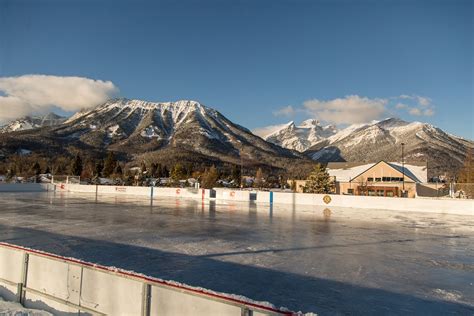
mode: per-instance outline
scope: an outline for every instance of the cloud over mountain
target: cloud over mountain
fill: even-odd
[[[25,75],[16,77],[0,77],[0,121],[7,121],[24,115],[35,114],[42,114],[50,111],[55,108],[65,111],[76,111],[85,108],[89,108],[104,102],[110,98],[118,95],[118,88],[110,81],[95,80],[83,77],[67,76],[37,75]]]

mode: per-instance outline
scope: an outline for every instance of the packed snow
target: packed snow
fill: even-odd
[[[20,304],[15,302],[11,302],[5,301],[0,297],[0,315],[3,316],[52,316],[54,315],[48,312],[33,309],[29,309],[24,307]]]

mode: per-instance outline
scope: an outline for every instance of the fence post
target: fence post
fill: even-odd
[[[146,283],[143,283],[142,294],[142,316],[148,316],[150,315],[150,311],[151,291],[151,285]]]
[[[25,252],[23,258],[23,264],[22,268],[21,281],[18,285],[17,292],[17,300],[20,304],[24,305],[25,301],[25,294],[24,287],[26,287],[27,277],[28,272],[29,254]]]

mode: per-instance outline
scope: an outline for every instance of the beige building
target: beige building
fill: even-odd
[[[390,162],[380,161],[376,163],[350,163],[344,162],[328,163],[327,168],[328,174],[336,180],[336,193],[341,194],[374,196],[401,197],[404,190],[407,197],[415,197],[417,183],[422,183],[427,182],[427,168],[426,163],[407,163],[403,165],[397,162]]]
[[[417,184],[427,183],[427,168],[426,163],[407,163],[403,166],[401,163],[380,161],[376,163],[360,163],[340,162],[328,163],[327,168],[327,172],[335,180],[335,194],[354,195],[379,196],[392,197],[401,197],[404,190],[407,197],[416,197],[417,193]],[[302,193],[307,180],[287,180],[290,186],[294,183],[297,192]]]

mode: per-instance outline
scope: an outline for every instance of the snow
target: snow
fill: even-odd
[[[376,164],[377,163],[369,163],[367,164],[363,164],[356,166],[348,168],[342,168],[332,169],[328,168],[327,171],[331,177],[336,177],[336,181],[344,182],[348,182]],[[417,182],[427,183],[427,169],[426,165],[419,165],[405,164],[405,175],[416,178]],[[398,162],[387,162],[391,165],[401,172],[402,172],[402,164]],[[316,154],[320,154],[319,150]]]
[[[265,140],[279,145],[283,147],[303,152],[321,140],[326,138],[336,133],[338,131],[334,126],[330,125],[322,127],[318,120],[310,119],[302,122],[300,125],[296,126],[293,120],[290,122],[281,126],[281,127],[264,137]]]
[[[142,137],[151,138],[161,138],[159,134],[155,131],[158,130],[159,130],[156,126],[150,125],[150,126],[144,129],[140,134]]]
[[[0,315],[3,316],[50,316],[54,315],[48,312],[32,309],[28,309],[24,307],[20,304],[15,302],[11,302],[5,301],[0,297]]]
[[[99,196],[97,202],[94,195],[51,193],[2,194],[0,200],[0,240],[104,265],[111,266],[218,292],[231,293],[295,310],[312,311],[322,315],[347,314],[382,315],[388,312],[416,315],[425,314],[452,314],[471,315],[474,310],[474,298],[472,269],[474,254],[474,218],[454,215],[425,213],[409,213],[374,210],[274,205],[225,202],[221,203],[180,199],[156,199],[151,206],[150,201],[131,196]]]
[[[113,138],[115,136],[120,135],[120,133],[118,131],[120,127],[120,126],[116,124],[116,125],[111,126],[107,128],[108,133],[108,137],[111,138]]]

